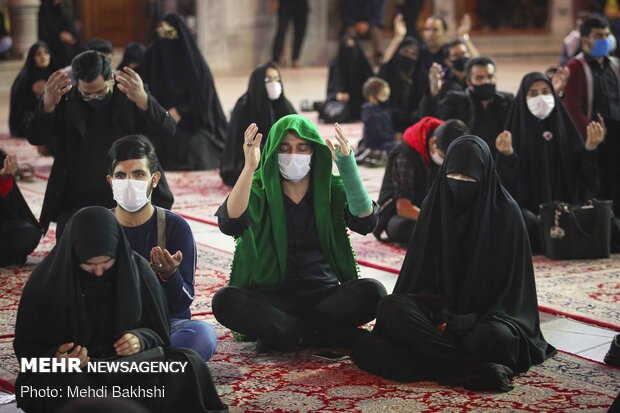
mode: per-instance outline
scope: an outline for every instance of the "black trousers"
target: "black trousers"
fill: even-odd
[[[459,337],[454,337],[441,331],[431,320],[429,310],[412,295],[402,294],[393,294],[386,297],[379,303],[375,328],[371,336],[361,336],[353,345],[353,357],[356,364],[362,369],[386,378],[405,382],[423,380],[436,380],[447,383],[451,382],[468,385],[472,388],[484,388],[505,391],[510,389],[509,379],[513,374],[512,370],[516,365],[519,352],[519,336],[503,323],[494,321],[485,321],[477,323],[471,331]]]
[[[23,264],[26,261],[27,257],[38,245],[42,235],[41,229],[29,222],[21,220],[9,220],[4,222],[0,226],[0,266]]]
[[[389,241],[401,244],[407,245],[409,242],[416,224],[416,221],[396,215],[393,215],[389,220],[386,227],[386,232],[388,236]]]
[[[278,62],[281,56],[284,43],[285,34],[289,24],[292,19],[294,27],[294,36],[292,56],[293,62],[299,59],[301,49],[305,35],[307,23],[308,7],[307,0],[281,0],[278,12],[278,27],[273,46],[272,61]]]
[[[212,300],[213,311],[218,322],[232,330],[252,338],[266,341],[275,349],[283,351],[293,351],[302,340],[309,346],[331,345],[320,341],[321,333],[330,333],[355,328],[374,319],[379,301],[386,296],[386,290],[381,283],[373,279],[360,279],[350,281],[335,287],[308,292],[276,291],[262,291],[231,286],[225,287],[217,291]]]
[[[607,129],[604,142],[598,148],[600,187],[597,197],[600,199],[606,199],[613,200],[613,212],[616,217],[620,217],[620,162],[618,161],[620,158],[620,121],[615,121],[605,117],[605,125]]]

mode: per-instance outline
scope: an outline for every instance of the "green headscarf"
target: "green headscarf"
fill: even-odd
[[[332,157],[329,149],[313,123],[304,117],[297,115],[289,115],[280,119],[272,126],[261,156],[261,167],[254,173],[248,209],[250,226],[243,234],[236,238],[236,248],[231,271],[230,285],[258,289],[277,289],[285,279],[286,273],[288,246],[286,216],[284,208],[278,160],[279,145],[290,130],[301,138],[314,144],[311,169],[311,186],[313,193],[313,206],[318,236],[322,250],[340,282],[356,279],[358,271],[347,232],[344,214],[346,203],[346,198],[342,181],[339,176],[332,175]]]

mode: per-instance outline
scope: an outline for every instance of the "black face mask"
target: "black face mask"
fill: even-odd
[[[111,100],[113,94],[110,92],[102,99],[95,99],[84,102],[87,104],[92,108],[96,110],[97,110],[106,106]]]
[[[496,85],[494,84],[487,83],[485,84],[477,85],[473,85],[471,92],[472,96],[480,100],[488,100],[492,98],[495,93],[496,89]]]
[[[397,63],[399,68],[406,71],[409,71],[415,67],[417,60],[409,57],[404,56],[400,53],[397,58]]]
[[[454,202],[455,209],[459,211],[467,209],[471,206],[476,197],[478,190],[478,182],[466,181],[450,178],[448,178],[448,186]]]
[[[464,72],[465,68],[466,65],[469,59],[465,57],[461,57],[451,61],[453,69],[456,71],[460,72]]]

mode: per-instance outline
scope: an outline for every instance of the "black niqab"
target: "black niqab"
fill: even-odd
[[[163,19],[175,28],[178,34],[178,39],[163,39],[157,36],[147,48],[140,69],[141,76],[155,98],[166,108],[176,107],[182,105],[189,114],[183,123],[194,130],[201,129],[206,129],[213,143],[218,142],[224,143],[227,127],[226,118],[216,91],[212,74],[191,33],[179,15],[169,14]]]
[[[258,130],[263,136],[263,146],[273,124],[282,117],[296,112],[293,106],[286,98],[284,92],[284,86],[282,86],[282,92],[279,98],[275,100],[270,100],[267,94],[265,84],[266,72],[268,68],[279,69],[275,63],[271,62],[259,66],[252,72],[246,93],[239,98],[233,110],[228,131],[226,144],[220,169],[220,176],[227,185],[233,186],[243,168],[244,162],[243,146],[244,132],[251,123],[256,123]]]
[[[388,102],[390,106],[411,112],[417,109],[422,98],[428,82],[427,78],[419,68],[418,62],[402,55],[400,52],[404,47],[413,46],[419,47],[418,42],[412,37],[406,37],[398,47],[397,51],[391,59],[381,67],[378,76],[389,83],[391,91],[391,95]]]
[[[430,297],[438,297],[448,310],[457,315],[473,315],[478,322],[491,320],[503,322],[520,335],[520,345],[516,373],[525,371],[533,364],[539,364],[554,353],[555,349],[546,343],[540,330],[536,291],[530,246],[521,213],[516,203],[500,183],[488,146],[477,136],[463,136],[451,144],[439,173],[424,202],[394,292],[400,294],[413,294]],[[450,172],[468,176],[477,180],[477,188],[469,206],[454,208],[454,195],[447,176]]]
[[[535,212],[538,211],[540,205],[558,200],[571,203],[581,203],[587,200],[592,192],[585,172],[582,168],[582,159],[585,149],[583,139],[565,109],[560,98],[555,92],[550,79],[540,72],[531,72],[523,78],[517,95],[506,122],[506,129],[511,132],[513,146],[519,161],[519,171],[514,195],[520,206]],[[555,107],[546,119],[540,120],[530,112],[527,105],[527,93],[532,84],[540,80],[546,82],[553,92]],[[553,137],[548,141],[542,136]]]
[[[28,113],[36,109],[39,99],[32,90],[33,84],[40,80],[46,81],[55,70],[55,63],[49,47],[44,41],[38,41],[31,46],[29,50],[23,67],[15,79],[11,89],[10,102],[9,126],[11,135],[20,137],[25,136],[25,123],[27,120]],[[39,68],[35,61],[35,57],[39,48],[45,48],[50,54],[50,64],[45,68]]]
[[[102,207],[88,207],[77,212],[68,223],[61,239],[47,257],[35,268],[24,288],[18,311],[15,334],[14,348],[18,358],[45,357],[52,356],[61,344],[72,342],[92,350],[89,346],[100,344],[96,342],[99,330],[109,330],[114,334],[108,337],[107,348],[125,332],[139,328],[148,328],[158,335],[161,340],[168,343],[169,331],[166,301],[157,280],[148,263],[133,251],[113,213]],[[93,324],[89,316],[92,310],[84,296],[93,290],[93,275],[86,276],[79,264],[95,256],[113,256],[116,261],[103,277],[114,280],[113,302],[108,304],[114,307],[112,325]]]

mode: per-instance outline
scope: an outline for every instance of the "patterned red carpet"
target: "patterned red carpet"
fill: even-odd
[[[382,380],[357,370],[350,361],[328,362],[315,359],[306,354],[296,356],[274,355],[255,355],[253,343],[235,343],[228,331],[218,324],[211,315],[210,299],[216,289],[225,284],[232,256],[213,245],[199,244],[198,272],[196,281],[197,297],[192,309],[196,317],[206,319],[215,325],[221,340],[216,355],[210,364],[223,399],[230,404],[233,412],[353,412],[393,411],[397,412],[432,411],[496,411],[537,412],[604,411],[620,390],[620,379],[618,370],[562,353],[515,380],[516,389],[506,394],[472,393],[461,389],[438,386],[432,383],[402,384]],[[620,328],[620,257],[616,256],[608,260],[573,262],[556,262],[537,257],[536,268],[540,305],[549,309]],[[17,371],[17,364],[12,351],[12,337],[17,307],[22,288],[31,270],[54,245],[54,233],[50,231],[24,267],[0,268],[0,386],[10,391]],[[229,191],[214,172],[167,173],[176,198],[175,209],[184,215],[204,222],[216,223],[213,214]],[[378,243],[374,238],[353,235],[352,239],[359,263],[398,273],[404,254],[398,246]],[[17,153],[20,159],[36,166],[38,175],[43,178],[49,174],[51,159],[40,157],[26,142],[0,137],[0,148]],[[33,211],[40,211],[45,182],[19,184]],[[363,179],[375,199],[381,182],[382,169],[363,169]],[[329,136],[327,125],[320,128]]]

